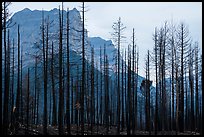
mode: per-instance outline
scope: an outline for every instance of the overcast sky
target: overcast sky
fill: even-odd
[[[111,39],[111,35],[113,22],[117,21],[120,16],[122,21],[127,28],[125,31],[126,43],[121,44],[124,46],[129,45],[133,28],[135,28],[136,38],[136,43],[139,47],[140,53],[140,63],[139,65],[142,70],[140,68],[139,74],[142,74],[144,77],[144,59],[148,49],[152,51],[154,43],[152,39],[153,32],[155,27],[161,27],[167,19],[168,22],[172,20],[176,24],[183,22],[188,26],[190,34],[194,41],[198,41],[199,43],[200,49],[202,49],[202,2],[86,2],[85,5],[87,10],[88,10],[85,14],[86,22],[85,22],[87,30],[89,31],[88,35],[92,37],[93,36],[99,36],[106,40]],[[54,8],[58,8],[61,3],[59,2],[13,2],[10,8],[10,12],[14,13],[23,9],[28,8],[32,10],[38,9],[39,10],[50,10]],[[74,9],[74,7],[80,10],[81,2],[64,2],[64,8]]]

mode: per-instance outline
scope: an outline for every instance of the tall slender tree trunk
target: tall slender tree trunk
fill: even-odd
[[[53,100],[53,108],[52,121],[52,125],[55,126],[56,126],[57,122],[57,117],[56,106],[56,102],[55,87],[54,72],[54,52],[53,41],[52,43],[52,52],[51,67],[51,74],[52,88],[52,92],[53,96],[52,94]]]
[[[69,58],[69,28],[70,30],[69,25],[69,9],[67,9],[67,106],[66,110],[67,116],[67,130],[68,134],[71,134],[70,129],[70,73]]]
[[[75,123],[77,126],[77,135],[78,133],[78,121],[79,119],[78,112],[79,106],[78,108],[79,104],[79,99],[78,95],[79,97],[78,92],[79,88],[78,90],[79,86],[79,81],[78,74],[79,70],[78,72],[78,65],[77,67],[77,78],[75,86],[76,93],[75,94],[75,107],[76,105],[75,114]]]
[[[85,45],[84,40],[85,42],[85,37],[84,33],[85,35],[84,24],[85,20],[84,19],[84,11],[85,13],[84,8],[84,3],[83,1],[82,8],[82,16],[83,20],[82,33],[82,88],[81,92],[82,90],[81,95],[81,134],[84,135],[84,100],[85,84]]]
[[[71,90],[72,88],[71,93],[71,124],[75,124],[73,123],[74,119],[74,95],[73,97],[74,93],[73,95],[74,89],[74,83],[73,76],[71,76],[71,84],[72,82],[71,87],[72,87]]]
[[[199,117],[199,106],[198,91],[198,45],[196,45],[195,50],[195,90],[196,96],[195,94],[196,105],[195,103],[196,107],[196,112],[195,112],[196,126],[195,124],[197,130],[198,128],[199,130],[199,120],[200,122],[198,115]]]
[[[104,65],[105,63],[105,80],[107,80],[103,82],[105,82],[105,101],[106,115],[106,136],[108,134],[109,130],[109,111],[110,113],[109,108],[109,85],[108,74],[109,76],[108,71],[108,66],[109,68],[108,64],[108,60],[107,55],[104,54],[105,58],[104,62],[105,61]]]
[[[44,104],[43,119],[43,134],[46,135],[47,133],[47,78],[46,74],[47,76],[46,67],[46,49],[45,44],[44,31],[45,27],[44,29],[44,11],[42,11],[42,38],[43,54],[43,69],[44,85]]]
[[[127,122],[128,120],[127,124],[128,122],[127,127],[127,135],[130,135],[131,133],[132,125],[132,121],[131,123],[132,119],[132,103],[131,88],[131,56],[129,48],[128,49],[128,82],[127,93],[128,91],[127,95],[128,93],[128,99],[127,97],[128,105],[127,103],[128,107],[128,117]]]
[[[94,51],[92,47],[91,52],[92,56],[91,54],[91,61],[92,59],[91,64],[91,135],[93,133],[94,119],[94,111],[95,105],[94,101],[95,103],[94,92]]]
[[[34,91],[35,89],[34,93],[35,91],[34,96],[35,96],[34,99],[35,99],[34,102],[34,117],[33,124],[36,124],[36,120],[35,122],[36,116],[36,111],[37,97],[37,56],[36,54],[35,61],[35,87]]]
[[[10,38],[9,33],[10,35],[9,30],[8,28],[8,38],[7,47],[8,45],[7,50],[7,75],[8,79],[7,77],[8,83],[7,87],[8,91],[8,100],[7,104],[8,103],[7,109],[6,112],[7,110],[7,115],[8,123],[10,123],[9,116],[9,108],[10,100],[9,96],[10,92],[10,43],[9,36]]]
[[[174,59],[174,38],[172,35],[172,51],[171,49],[172,55],[171,65],[172,69],[171,67],[172,70],[171,71],[172,75],[171,73],[172,79],[172,84],[171,82],[172,86],[171,84],[172,88],[172,119],[171,117],[172,121],[171,120],[172,130],[176,129],[175,128],[174,120],[175,122],[174,117],[174,64],[175,66]]]
[[[97,96],[97,107],[96,105],[97,111],[97,132],[98,134],[99,126],[99,90],[98,77],[98,73],[99,73],[97,70],[96,79],[96,86],[97,90],[96,88]],[[98,65],[96,61],[96,67],[98,71]]]
[[[63,27],[63,13],[61,16],[60,9],[59,7],[59,26],[60,24],[59,29],[60,29],[59,40],[59,107],[58,114],[59,112],[58,117],[59,131],[59,135],[60,135],[64,134],[63,125],[63,111],[64,113],[63,109],[64,107],[63,96],[63,89],[62,85],[63,87],[62,82],[63,82],[62,79],[63,81],[62,76],[62,41],[63,31],[62,33]],[[62,12],[63,10],[63,4],[62,6]]]
[[[19,113],[22,124],[24,123],[24,121],[23,118],[24,120],[23,107],[24,107],[23,102],[23,92],[22,94],[23,90],[23,66],[22,68],[23,64],[23,47],[21,47],[21,57],[20,70],[21,70],[20,73],[20,106],[21,106],[19,110],[20,112]]]
[[[128,104],[127,97],[128,99],[127,90],[127,68],[125,65],[125,107],[126,105],[125,109],[126,107],[125,112],[126,112],[125,119],[126,117],[125,121],[126,119],[126,124],[127,132],[129,132],[128,129]],[[125,52],[125,63],[127,61],[126,58],[126,49]],[[129,66],[128,65],[128,67],[129,67]]]
[[[13,126],[13,115],[14,101],[14,59],[15,61],[14,55],[15,51],[14,53],[14,38],[13,40],[13,45],[12,50],[13,48],[13,52],[12,56],[13,54],[12,60],[13,58],[12,63],[12,78],[11,87],[12,85],[11,90],[11,122]]]
[[[18,67],[17,82],[17,88],[16,103],[16,120],[18,121],[19,120],[20,108],[20,38],[19,25],[18,26]]]
[[[4,13],[3,17],[4,15],[3,21],[4,21],[3,25],[4,29],[3,28],[4,42],[4,48],[6,45],[6,20],[5,16],[6,18],[5,2],[3,2],[3,8],[2,10]],[[0,107],[3,108],[3,105],[2,92],[3,91],[2,82],[0,82]],[[2,109],[0,109],[0,117],[1,115],[0,122],[0,131],[1,135],[3,135],[2,118],[3,118],[2,115],[3,117]],[[3,46],[1,46],[0,49],[0,62],[1,60],[0,72],[2,72],[3,67],[2,60],[2,52]],[[0,75],[1,81],[3,79],[2,74],[3,73],[0,73]]]
[[[36,127],[39,123],[39,103],[40,97],[39,99],[40,95],[40,92],[38,87],[37,94],[37,102],[36,106],[37,104],[36,113],[37,117],[36,118]],[[36,82],[37,83],[38,83],[38,77]],[[37,71],[37,70],[36,69],[36,71]],[[39,84],[37,84],[37,85],[38,85]]]
[[[179,109],[179,103],[180,105],[179,101],[179,98],[180,94],[179,96],[180,92],[179,85],[180,84],[178,78],[178,67],[176,64],[176,135],[179,129],[179,122],[178,124],[179,120],[179,112],[180,114]]]
[[[149,62],[149,49],[148,51],[147,66],[147,84],[146,82],[147,86],[147,99],[148,97],[147,104],[148,102],[147,107],[148,105],[147,110],[148,108],[147,115],[148,119],[147,120],[147,124],[148,124],[147,128],[149,131],[149,135],[151,135],[151,123],[150,119],[151,121],[150,112],[150,85],[151,87],[150,81],[150,77]]]
[[[189,103],[188,98],[188,92],[187,88],[188,90],[187,81],[187,76],[186,75],[187,71],[186,73],[187,69],[185,72],[185,89],[186,93],[185,91],[186,100],[186,104],[184,105],[186,105],[185,114],[185,129],[186,131],[189,130],[188,126],[189,128],[188,119],[189,116],[188,111],[189,113],[188,106],[188,101]]]
[[[123,73],[124,67],[123,69],[124,65],[124,62],[122,59],[122,73],[121,71],[122,75],[121,78],[122,76],[122,87],[121,85],[122,89],[121,88],[122,92],[122,123],[121,128],[122,126],[122,132],[124,129],[124,80],[123,82],[124,78],[124,74],[123,76],[124,72]]]
[[[155,105],[156,103],[155,110],[155,135],[157,135],[158,127],[158,76],[157,71],[158,73],[157,69],[158,71],[157,66],[158,68],[157,64],[158,66],[157,59],[157,49],[158,51],[157,47],[158,49],[157,45],[157,41],[158,43],[157,38],[157,29],[155,29],[155,39],[154,37],[155,45],[155,50],[154,48],[155,52],[155,64],[156,78],[155,76],[156,80],[156,92]]]
[[[100,91],[101,89],[100,96],[100,124],[102,125],[103,118],[102,120],[103,116],[102,118],[103,114],[102,116],[103,112],[102,110],[103,110],[102,94],[103,94],[102,90],[103,92],[102,87],[103,87],[102,82],[102,55],[101,46],[100,48]]]
[[[132,108],[133,113],[132,116],[133,114],[132,119],[132,131],[134,135],[135,133],[135,74],[134,76],[135,72],[135,36],[134,27],[133,30],[133,41],[131,42],[133,42],[132,57],[132,72],[133,70],[132,77],[132,91],[133,95],[132,96],[133,102],[132,105],[133,103]]]
[[[6,2],[3,2],[3,9],[4,15],[2,16],[4,16],[3,20],[4,24],[3,23],[4,30],[3,28],[4,38],[4,96],[6,92],[6,83],[7,85],[6,76],[7,78],[6,73]],[[1,134],[4,135],[8,132],[4,131],[6,130],[6,126],[5,124],[7,123],[4,123],[5,122],[4,119],[4,109],[3,109],[3,113],[2,114],[2,109],[0,109],[0,115],[1,117],[0,122],[0,126]],[[2,92],[3,88],[2,86],[2,82],[0,82],[1,89],[0,90],[1,93],[0,94],[1,99],[0,104],[1,102],[1,108],[2,108],[4,108],[2,96]],[[2,59],[2,47],[3,47],[2,45],[0,49],[1,49],[0,55],[1,59],[1,73],[2,71],[2,66],[3,68]],[[2,78],[2,72],[0,75],[2,80],[3,76]],[[2,122],[2,117],[3,119],[3,123]],[[5,101],[5,98],[4,99]]]
[[[167,110],[167,106],[166,91],[166,79],[165,81],[166,75],[165,71],[166,69],[166,59],[165,61],[166,53],[166,42],[167,32],[167,28],[166,23],[168,22],[165,22],[164,30],[163,45],[163,50],[162,59],[162,63],[163,67],[162,68],[162,79],[163,85],[162,83],[163,87],[163,92],[162,90],[163,96],[163,108],[164,112],[163,110],[164,119],[164,123],[163,127],[164,125],[164,130],[168,130],[168,127],[165,121],[169,120],[167,118],[167,113],[168,115]]]
[[[27,105],[26,110],[26,118],[27,116],[26,121],[26,133],[24,134],[28,135],[29,133],[29,91],[30,93],[29,88],[30,88],[29,85],[30,84],[29,81],[30,77],[29,79],[29,67],[28,69],[28,79],[27,84],[28,82],[27,87],[27,97],[26,102],[27,100],[26,105],[27,103],[26,107]]]
[[[180,99],[180,103],[179,107],[180,105],[179,122],[179,128],[180,132],[183,132],[184,130],[184,77],[183,79],[184,71],[184,56],[183,58],[184,52],[184,36],[183,38],[184,34],[184,27],[182,23],[181,28],[181,88],[180,97],[179,101]]]
[[[138,84],[138,76],[139,66],[138,68],[139,64],[138,66],[139,62],[139,51],[137,51],[137,57],[136,60],[137,58],[136,65],[137,65],[136,70],[137,68],[136,73],[136,89],[135,94],[136,92],[135,99],[135,130],[139,129],[138,128],[138,108],[137,110],[138,106],[137,103],[138,105],[137,101],[138,103],[137,94],[138,90],[137,92]]]
[[[119,23],[118,26],[119,24],[118,29],[118,52],[117,50],[118,54],[117,52],[118,56],[118,72],[117,70],[118,74],[118,82],[117,87],[118,85],[117,92],[117,99],[118,97],[117,103],[118,101],[117,108],[118,108],[117,113],[117,119],[118,117],[117,124],[117,134],[120,134],[120,28],[121,30],[120,25],[120,17],[119,19]]]
[[[9,77],[8,73],[9,74],[8,70],[7,66],[8,68],[8,54],[7,56],[8,52],[8,47],[5,46],[10,45],[9,44],[8,42],[7,45],[6,44],[5,42],[4,49],[4,55],[5,53],[4,63],[4,70],[5,68],[4,73],[5,76],[4,81],[4,100],[3,115],[3,131],[4,135],[7,135],[8,133],[8,128],[9,124],[8,119],[8,109],[9,93],[9,88],[8,83],[9,85],[8,75]],[[8,38],[9,36],[9,30],[8,32]],[[6,41],[6,35],[5,37],[5,41]]]

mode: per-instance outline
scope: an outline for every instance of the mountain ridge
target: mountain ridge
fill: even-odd
[[[34,56],[36,55],[42,57],[42,38],[41,31],[42,15],[42,11],[36,10],[31,11],[27,7],[23,10],[16,13],[11,17],[12,21],[13,21],[20,25],[20,36],[21,48],[23,48],[23,78],[25,79],[27,75],[27,67],[31,68],[30,71],[30,79],[31,83],[30,88],[34,89],[35,78],[34,73],[35,60]],[[100,69],[100,46],[101,48],[102,58],[103,61],[104,54],[104,45],[105,45],[110,69],[109,70],[109,82],[114,86],[116,79],[117,72],[115,64],[115,58],[117,55],[117,49],[113,44],[111,40],[106,40],[100,37],[89,37],[86,28],[85,31],[85,50],[86,78],[86,82],[91,80],[90,74],[91,62],[91,48],[94,48],[94,62],[99,63],[96,68],[94,64],[94,78],[96,81],[96,74],[103,75],[104,61],[102,63],[102,72]],[[82,57],[81,52],[82,47],[81,46],[82,43],[81,40],[82,33],[80,31],[82,27],[82,23],[79,11],[77,11],[76,9],[70,10],[70,32],[69,36],[70,40],[70,77],[74,78],[74,82],[81,79],[77,79],[78,76],[81,77],[81,62],[82,64],[81,57]],[[49,52],[51,55],[51,42],[53,42],[55,57],[54,61],[56,66],[58,65],[59,45],[59,22],[58,15],[59,9],[55,8],[49,11],[44,11],[45,23],[49,15],[49,19],[53,23],[49,29],[49,47]],[[39,83],[38,87],[41,93],[39,94],[43,97],[44,96],[43,80],[43,66],[41,61],[38,65],[39,68],[37,74],[39,78]],[[65,33],[63,33],[63,52],[66,52],[66,15],[64,10],[63,22],[65,26],[63,29]],[[144,93],[140,90],[140,86],[142,82],[145,78],[139,75],[138,76],[138,84],[137,88],[138,94],[139,99],[144,97]],[[15,41],[17,41],[17,25],[9,30],[11,34],[11,39],[16,38]],[[55,71],[54,76],[57,80],[55,80],[56,88],[57,90],[58,86],[58,73],[57,66]],[[17,67],[17,45],[18,44],[14,43],[15,47],[15,64]],[[66,54],[63,54],[63,65],[66,66]],[[109,86],[110,90],[109,94],[115,96],[115,90],[112,90]],[[48,70],[48,81],[51,81],[50,74],[50,70]],[[48,87],[48,91],[51,91],[51,82],[47,85]],[[124,68],[127,67],[125,62],[121,56],[121,60],[124,64]],[[150,95],[156,94],[155,93],[154,87]],[[104,78],[102,84],[103,89],[105,89]],[[39,103],[43,105],[43,98],[41,98]],[[43,113],[43,106],[39,112]],[[67,68],[64,66],[64,71],[66,72]],[[66,81],[66,73],[63,78]],[[100,83],[100,77],[97,82]],[[96,84],[94,87],[96,93]],[[104,95],[104,91],[102,91],[102,95]],[[50,56],[47,57],[51,60]],[[50,66],[49,62],[47,66]],[[86,83],[90,85],[90,82]],[[48,94],[48,98],[51,96]],[[122,77],[120,72],[119,75]],[[140,102],[138,98],[138,103]],[[58,96],[58,93],[55,94]],[[58,99],[56,103],[59,101]],[[16,82],[15,85],[16,88]]]

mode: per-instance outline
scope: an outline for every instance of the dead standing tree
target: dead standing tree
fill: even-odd
[[[122,39],[124,39],[125,38],[123,33],[124,33],[125,28],[126,28],[121,21],[121,19],[119,16],[119,20],[116,22],[114,22],[112,27],[114,32],[113,31],[112,36],[114,40],[114,41],[117,45],[117,51],[118,49],[117,54],[118,63],[117,61],[118,68],[117,66],[118,70],[117,71],[118,75],[117,80],[118,78],[117,83],[118,81],[117,85],[118,89],[117,87],[117,134],[120,134],[120,48]]]

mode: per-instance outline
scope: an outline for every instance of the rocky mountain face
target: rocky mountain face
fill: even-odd
[[[51,43],[53,42],[54,49],[55,55],[55,63],[58,64],[58,55],[59,49],[58,51],[59,41],[59,10],[55,8],[49,11],[43,11],[36,10],[32,11],[27,8],[14,14],[11,18],[13,23],[16,23],[16,25],[10,28],[9,31],[10,35],[10,39],[13,40],[14,38],[14,51],[15,65],[17,66],[17,32],[18,24],[20,28],[20,43],[22,52],[21,53],[23,57],[23,75],[26,75],[27,71],[27,67],[31,67],[31,88],[34,88],[34,77],[35,55],[42,56],[42,18],[44,13],[44,20],[45,18],[44,24],[49,23],[49,53],[51,53]],[[86,28],[85,30],[85,49],[86,67],[91,67],[91,48],[95,49],[94,50],[94,62],[98,64],[98,67],[95,67],[94,72],[100,74],[104,73],[100,69],[100,47],[102,54],[102,59],[104,54],[104,45],[105,45],[109,63],[110,71],[109,73],[111,82],[114,83],[116,74],[115,57],[117,52],[117,48],[113,44],[111,40],[105,40],[99,37],[89,37]],[[71,77],[76,78],[78,74],[80,78],[81,70],[81,59],[82,43],[81,39],[82,35],[82,24],[80,12],[75,8],[69,11],[70,32],[69,37],[70,45],[69,43],[70,49],[70,73]],[[63,46],[64,58],[63,63],[64,61],[65,70],[66,72],[66,34],[66,27],[67,11],[63,11],[63,25],[64,23],[63,32]],[[139,87],[144,77],[138,76],[138,94],[139,98],[144,96]],[[38,76],[42,84],[43,80],[42,75],[43,71],[42,67],[42,63],[39,62]],[[56,84],[56,88],[58,88],[57,80],[58,78],[58,72],[56,69],[56,81],[55,79]],[[41,93],[43,96],[43,84],[38,88],[42,91]],[[48,85],[48,90],[51,89],[51,85],[52,84]],[[127,67],[124,60],[121,58],[125,65],[123,66]],[[50,74],[48,74],[48,82],[50,79]],[[115,91],[111,91],[110,94],[114,94]],[[41,98],[42,105],[43,98]],[[88,79],[91,76],[87,76]],[[48,56],[50,59],[51,55]],[[98,80],[100,83],[100,78]],[[13,44],[12,40],[11,45]]]

